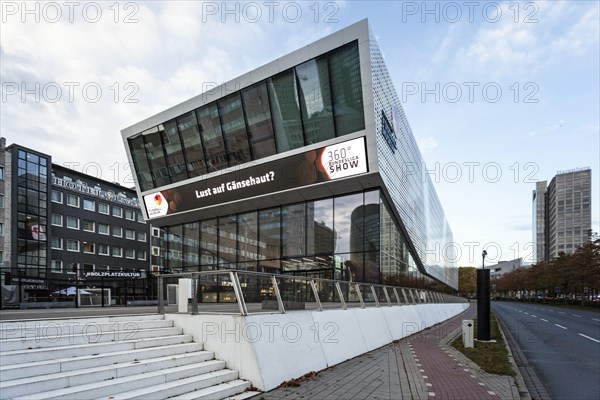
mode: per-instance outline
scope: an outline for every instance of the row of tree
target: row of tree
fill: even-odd
[[[519,268],[492,280],[492,296],[498,298],[516,298],[527,299],[546,298],[579,300],[582,304],[587,300],[597,299],[600,292],[600,239],[597,234],[590,233],[588,241],[571,254],[566,254],[562,252],[555,258],[549,262],[539,262],[528,268]],[[459,268],[459,290],[462,296],[472,296],[476,291],[476,273],[474,268]]]

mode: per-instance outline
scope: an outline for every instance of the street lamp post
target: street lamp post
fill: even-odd
[[[490,270],[485,268],[485,258],[487,255],[487,250],[482,250],[482,268],[477,271],[477,325],[478,329],[477,336],[477,340],[490,341]]]

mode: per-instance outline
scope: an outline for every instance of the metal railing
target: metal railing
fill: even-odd
[[[281,313],[297,309],[310,309],[320,311],[327,309],[347,309],[353,307],[379,307],[412,304],[437,303],[450,303],[467,302],[464,298],[422,289],[375,284],[344,281],[284,274],[276,274],[239,270],[216,270],[207,271],[157,275],[158,287],[158,313],[165,313],[165,306],[177,304],[171,291],[177,293],[180,279],[191,279],[191,309],[187,310],[193,314],[199,314],[199,304],[230,303],[237,303],[237,310],[232,313],[244,315],[259,312],[272,312],[276,310]],[[169,304],[165,304],[165,290],[167,294]],[[205,309],[210,312],[210,306]]]

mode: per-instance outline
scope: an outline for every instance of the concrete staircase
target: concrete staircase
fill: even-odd
[[[251,385],[249,381],[238,379],[238,372],[226,368],[226,361],[214,360],[214,353],[203,350],[203,344],[192,342],[192,336],[183,334],[182,329],[174,326],[173,321],[165,320],[163,315],[137,315],[55,320],[0,322],[0,399],[111,399],[216,399],[231,398],[239,400],[251,397],[258,393],[246,391]]]

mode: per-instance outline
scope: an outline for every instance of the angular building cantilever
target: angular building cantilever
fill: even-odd
[[[413,173],[424,163],[367,20],[363,20],[275,60],[244,75],[123,130],[122,134],[128,157],[136,175],[136,188],[147,219],[164,230],[163,268],[172,271],[190,271],[229,268],[297,274],[307,276],[428,288],[440,282],[456,290],[457,277],[451,232],[429,176]],[[207,301],[220,301],[219,294],[214,293]]]

